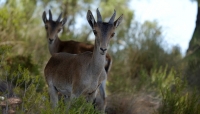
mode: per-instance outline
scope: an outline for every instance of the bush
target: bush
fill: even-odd
[[[198,93],[196,92],[198,91],[188,91],[186,86],[184,82],[178,78],[175,79],[175,84],[173,88],[174,89],[169,88],[165,88],[161,89],[162,95],[162,105],[158,111],[159,114],[193,114],[199,114],[200,112],[200,98]]]

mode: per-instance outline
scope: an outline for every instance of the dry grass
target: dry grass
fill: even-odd
[[[126,95],[121,94],[113,95],[108,96],[107,106],[106,110],[107,114],[151,114],[153,113],[159,108],[161,101],[159,98],[154,97],[150,94],[140,93],[136,94],[132,94]]]

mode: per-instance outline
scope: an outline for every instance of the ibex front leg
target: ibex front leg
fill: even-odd
[[[57,105],[58,103],[58,96],[56,88],[54,87],[52,81],[51,81],[48,86],[48,89],[50,97],[50,101],[54,109]]]

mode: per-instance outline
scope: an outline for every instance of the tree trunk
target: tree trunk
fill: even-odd
[[[198,1],[197,0],[198,5],[197,14],[196,21],[196,25],[191,41],[190,39],[189,47],[187,51],[187,55],[193,54],[194,53],[198,50],[200,50],[200,6]]]
[[[185,75],[189,85],[196,86],[197,86],[199,90],[200,88],[200,82],[199,84],[200,80],[200,0],[197,0],[198,8],[196,20],[196,26],[192,37],[189,43],[189,46],[187,50],[187,54],[185,58],[185,59],[187,63],[187,65],[185,71]]]

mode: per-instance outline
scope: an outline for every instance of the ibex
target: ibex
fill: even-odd
[[[90,51],[92,52],[94,48],[94,45],[91,45],[80,42],[69,40],[71,41],[62,41],[58,38],[58,34],[61,30],[66,22],[67,18],[65,17],[61,22],[62,13],[61,13],[56,21],[53,21],[52,16],[52,14],[50,10],[49,11],[49,21],[46,16],[46,12],[44,10],[43,14],[42,19],[43,17],[43,22],[44,22],[47,35],[48,43],[49,50],[51,55],[52,55],[55,53],[61,52],[65,52],[75,54],[81,53],[86,51]],[[100,105],[103,106],[102,108],[98,107],[101,109],[105,109],[106,103],[105,99],[106,95],[105,90],[106,80],[104,80],[103,84],[100,85],[99,90],[100,94],[97,95],[98,97],[97,101],[99,106]],[[110,58],[109,54],[106,54],[106,63],[105,67],[106,73],[108,73],[111,67],[112,61],[111,56]],[[98,101],[98,100],[102,100],[103,101]],[[99,104],[100,103],[102,104]]]
[[[63,13],[61,13],[56,21],[53,20],[51,10],[49,10],[49,21],[46,16],[46,12],[44,11],[42,16],[44,24],[45,24],[46,33],[47,33],[48,46],[50,54],[53,55],[55,53],[61,52],[65,52],[73,54],[77,54],[82,53],[87,51],[91,51],[92,52],[94,48],[94,45],[84,43],[71,40],[69,41],[61,41],[58,36],[58,34],[62,29],[67,20],[66,16],[63,20],[61,20],[62,14]],[[112,60],[109,54],[106,54],[106,62],[105,69],[107,73],[109,72],[112,62]]]
[[[95,36],[95,42],[93,52],[89,52],[89,51],[82,53],[77,54],[63,53],[54,53],[48,62],[44,70],[45,78],[48,85],[49,92],[50,96],[50,100],[54,108],[57,104],[58,100],[57,92],[59,92],[66,96],[66,101],[68,101],[72,98],[76,98],[82,95],[86,97],[87,101],[91,102],[95,99],[96,95],[97,88],[102,84],[102,82],[106,80],[107,76],[106,70],[104,70],[104,67],[106,62],[106,58],[107,49],[110,39],[114,36],[114,32],[115,28],[117,28],[120,23],[122,19],[123,15],[121,15],[115,22],[114,19],[116,14],[115,12],[108,23],[102,22],[102,19],[100,13],[97,8],[97,23],[95,20],[90,10],[88,10],[87,15],[87,19],[92,29]],[[47,21],[46,17],[44,20]]]

